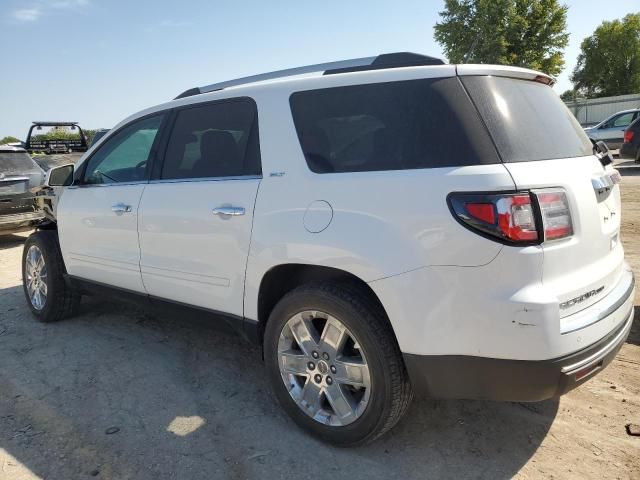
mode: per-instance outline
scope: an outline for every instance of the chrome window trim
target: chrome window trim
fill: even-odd
[[[195,178],[173,179],[164,179],[148,180],[129,182],[119,182],[99,184],[89,184],[71,185],[65,188],[71,189],[101,187],[128,186],[134,185],[149,184],[180,183],[213,182],[211,181],[227,181],[250,180],[260,180],[264,177],[261,175],[245,175],[243,176],[208,177]]]
[[[151,180],[147,183],[152,184],[177,183],[192,183],[201,182],[222,181],[255,180],[259,180],[264,177],[261,175],[241,175],[239,176],[209,177],[195,177],[191,178],[169,179],[159,179]]]
[[[127,186],[134,185],[148,184],[150,182],[147,180],[141,180],[143,181],[120,182],[107,183],[99,184],[79,184],[75,185],[73,184],[69,186],[64,187],[68,189],[73,189],[99,187]]]

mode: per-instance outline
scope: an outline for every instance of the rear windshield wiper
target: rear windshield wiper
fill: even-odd
[[[613,156],[611,152],[605,142],[601,141],[594,142],[592,139],[593,147],[593,152],[596,157],[600,160],[601,164],[605,167],[613,163]]]

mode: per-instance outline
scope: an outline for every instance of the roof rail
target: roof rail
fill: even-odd
[[[325,75],[350,72],[415,66],[438,65],[444,64],[443,60],[434,57],[408,52],[398,52],[375,56],[352,59],[292,68],[240,78],[200,87],[195,87],[185,91],[174,99],[178,99],[219,90],[235,86],[298,75],[321,72]]]

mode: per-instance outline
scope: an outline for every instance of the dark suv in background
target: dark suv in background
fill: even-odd
[[[623,142],[619,152],[620,158],[627,159],[632,159],[640,163],[640,118],[638,118],[625,130]]]

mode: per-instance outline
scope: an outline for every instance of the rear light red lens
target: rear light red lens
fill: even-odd
[[[494,224],[496,221],[496,217],[495,208],[493,204],[489,203],[469,203],[465,205],[469,214],[475,218],[490,224]]]
[[[504,193],[454,193],[449,195],[448,201],[453,214],[464,226],[481,234],[488,235],[509,244],[529,245],[573,236],[572,220],[566,194],[562,189],[555,190],[542,190],[530,192]]]
[[[599,362],[595,364],[584,368],[578,371],[574,374],[575,376],[575,381],[578,381],[583,379],[602,367],[603,363],[601,360],[600,362]]]
[[[534,81],[545,84],[546,85],[551,85],[555,82],[554,81],[553,79],[546,76],[538,75],[534,78]]]
[[[624,143],[631,143],[633,139],[634,135],[634,131],[630,130],[628,130],[624,132]]]

